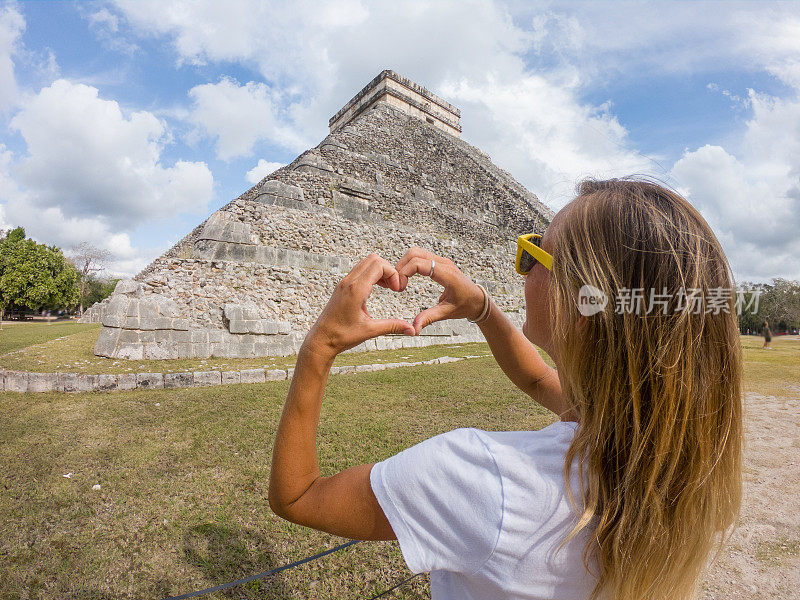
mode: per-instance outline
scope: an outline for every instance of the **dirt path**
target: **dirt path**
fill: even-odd
[[[744,474],[744,500],[739,528],[734,534],[729,545],[707,575],[699,597],[703,599],[743,599],[800,600],[800,389],[789,388],[785,396],[767,396],[751,393],[745,395],[746,440]]]

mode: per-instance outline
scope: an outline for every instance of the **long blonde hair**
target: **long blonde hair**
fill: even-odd
[[[583,505],[578,507],[580,517],[568,540],[587,526],[593,534],[584,554],[584,563],[599,565],[598,580],[591,599],[605,596],[619,600],[685,599],[693,597],[703,566],[715,546],[719,549],[737,521],[741,500],[742,410],[740,394],[742,361],[731,270],[719,242],[699,212],[680,195],[647,180],[625,179],[585,182],[558,225],[553,264],[551,304],[563,394],[579,415],[580,425],[566,456],[565,473],[570,499],[575,500],[569,485],[572,460],[578,458]],[[587,283],[602,291],[609,300],[604,310],[581,320],[577,305],[578,290]]]

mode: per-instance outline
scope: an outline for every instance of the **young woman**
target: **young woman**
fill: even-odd
[[[712,289],[732,288],[729,266],[718,241],[700,214],[678,194],[644,180],[584,182],[577,197],[556,215],[543,237],[521,236],[516,269],[525,274],[526,320],[520,333],[494,303],[449,260],[414,247],[394,266],[374,254],[361,261],[341,282],[302,346],[275,442],[269,494],[271,509],[286,519],[344,537],[369,540],[397,539],[411,572],[431,571],[432,599],[457,598],[610,598],[623,600],[690,599],[709,554],[736,522],[741,496],[742,411],[740,397],[741,355],[734,301],[720,310],[698,307],[696,299]],[[477,321],[500,367],[523,392],[561,418],[543,430],[494,432],[465,428],[438,435],[381,462],[356,466],[329,477],[320,477],[314,441],[327,374],[336,354],[371,337],[388,333],[413,335],[434,321],[458,318]],[[418,314],[413,322],[371,319],[364,305],[374,283],[400,293],[416,274],[431,277],[444,288],[439,304]],[[553,357],[557,370],[546,366],[535,345]],[[585,310],[585,286],[591,286],[594,310]]]

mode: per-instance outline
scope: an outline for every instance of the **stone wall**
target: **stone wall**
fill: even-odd
[[[122,391],[137,389],[168,389],[236,384],[264,383],[268,381],[280,381],[292,379],[295,368],[283,369],[271,369],[258,368],[235,371],[205,371],[170,373],[87,374],[71,373],[42,373],[0,370],[0,392],[33,393],[60,392],[99,392]],[[390,369],[423,365],[442,364],[478,357],[457,357],[443,356],[423,361],[334,366],[330,370],[330,375],[349,374],[379,371]]]

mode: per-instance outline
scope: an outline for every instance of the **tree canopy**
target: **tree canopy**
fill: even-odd
[[[47,309],[54,310],[73,307],[79,301],[78,278],[79,274],[58,247],[37,243],[31,239],[26,239],[24,229],[19,227],[8,232],[0,238],[0,310],[18,310],[22,309],[37,310]]]

